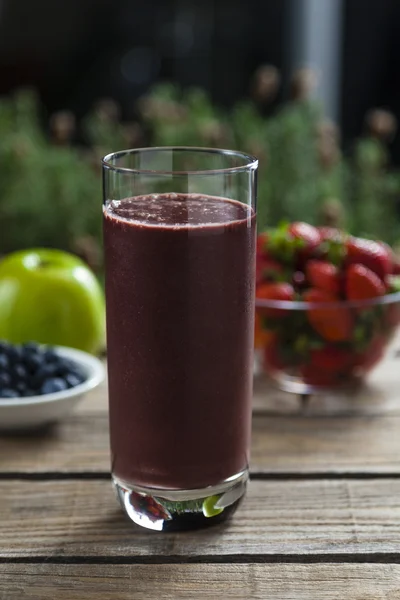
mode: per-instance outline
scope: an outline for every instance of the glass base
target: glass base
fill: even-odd
[[[124,482],[113,476],[113,483],[116,490],[118,499],[123,509],[130,519],[139,526],[158,531],[175,531],[201,528],[220,523],[233,514],[245,493],[249,474],[247,469],[223,481],[221,484],[200,489],[184,490],[171,490],[150,488],[141,486],[133,486]]]

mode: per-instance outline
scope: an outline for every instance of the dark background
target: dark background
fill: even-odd
[[[362,128],[365,113],[369,108],[377,106],[391,109],[400,120],[400,2],[396,0],[348,0],[344,3],[343,20],[343,42],[341,108],[341,124],[346,138],[350,139],[359,134]],[[393,150],[398,164],[400,161],[400,138],[393,141]]]
[[[16,87],[27,84],[36,86],[48,112],[69,107],[81,118],[98,97],[113,96],[122,104],[124,118],[132,117],[134,100],[158,80],[172,80],[185,85],[197,84],[208,89],[217,104],[228,106],[248,93],[251,76],[257,66],[263,63],[271,63],[280,68],[285,82],[288,77],[288,21],[290,17],[290,0],[150,0],[146,1],[126,0],[35,0],[0,0],[0,93],[4,94]],[[340,93],[340,122],[347,142],[362,131],[364,114],[370,107],[379,106],[389,108],[400,118],[400,2],[396,0],[344,0],[342,19],[342,81]],[[392,144],[396,162],[400,162],[400,140]]]

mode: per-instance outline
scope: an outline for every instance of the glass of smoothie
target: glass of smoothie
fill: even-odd
[[[175,530],[198,527],[221,521],[234,511],[246,489],[250,446],[253,354],[257,159],[237,151],[201,148],[166,147],[128,150],[110,154],[103,159],[104,191],[103,212],[107,321],[107,338],[112,476],[119,500],[130,519],[139,525],[156,530]]]

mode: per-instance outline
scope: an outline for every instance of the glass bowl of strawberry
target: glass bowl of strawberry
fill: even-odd
[[[257,240],[255,343],[264,370],[282,389],[301,394],[330,390],[359,383],[383,358],[400,323],[400,267],[391,249],[385,243],[356,237],[334,228],[316,227],[303,223],[289,223],[260,234]]]

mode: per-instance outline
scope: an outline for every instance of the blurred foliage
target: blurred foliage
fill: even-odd
[[[79,150],[67,144],[58,143],[56,139],[50,140],[40,125],[37,99],[32,91],[20,91],[13,97],[0,99],[0,221],[1,225],[0,242],[0,254],[16,249],[35,246],[51,246],[67,249],[71,248],[77,239],[87,236],[99,238],[101,221],[99,217],[99,201],[100,187],[98,175],[90,168]]]
[[[400,223],[398,215],[400,194],[400,174],[390,166],[387,145],[397,129],[394,117],[385,111],[375,110],[367,114],[365,134],[356,141],[349,156],[340,150],[340,135],[336,126],[323,118],[320,108],[308,98],[315,83],[313,73],[306,70],[296,72],[292,77],[290,99],[274,111],[269,110],[279,88],[279,74],[275,68],[266,65],[257,70],[253,81],[250,99],[239,102],[229,113],[214,106],[205,92],[197,89],[182,90],[169,84],[157,85],[147,96],[140,99],[137,106],[140,122],[121,123],[118,106],[112,100],[100,100],[82,124],[85,147],[74,143],[77,134],[74,114],[61,112],[51,116],[46,132],[42,125],[40,107],[33,91],[23,90],[0,100],[0,254],[24,247],[51,246],[77,252],[95,268],[100,267],[101,213],[101,157],[114,150],[145,145],[184,145],[235,148],[254,154],[260,159],[258,206],[259,229],[287,220],[303,220],[312,223],[343,225],[354,233],[383,239],[392,244],[400,242]]]

